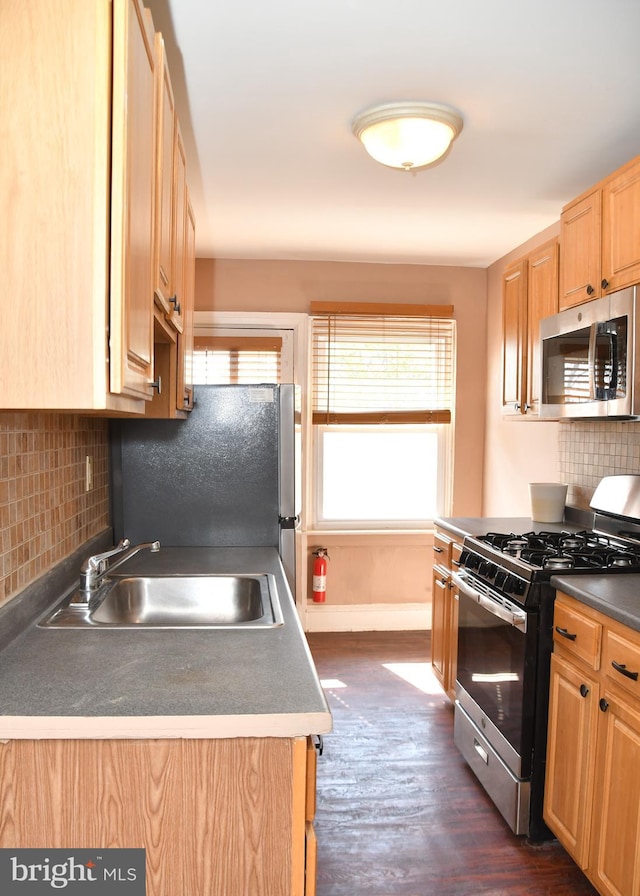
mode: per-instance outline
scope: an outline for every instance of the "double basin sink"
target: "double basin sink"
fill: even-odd
[[[275,579],[271,573],[232,575],[126,575],[109,577],[87,602],[79,591],[69,595],[38,625],[42,627],[66,628],[119,629],[260,629],[280,627],[284,622]]]

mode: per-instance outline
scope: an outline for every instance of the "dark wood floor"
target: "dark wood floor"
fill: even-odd
[[[555,896],[591,896],[596,892],[557,842],[533,847],[513,835],[459,754],[452,741],[453,709],[433,678],[427,685],[428,694],[411,684],[383,664],[408,664],[396,671],[423,671],[429,659],[428,634],[404,632],[400,633],[312,633],[307,636],[322,681],[338,680],[343,686],[324,684],[334,721],[334,732],[324,737],[324,754],[318,762],[318,805],[316,821],[318,860],[317,896]]]

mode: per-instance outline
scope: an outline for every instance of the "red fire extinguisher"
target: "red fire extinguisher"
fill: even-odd
[[[327,560],[329,556],[326,548],[318,548],[312,552],[315,558],[313,565],[313,580],[312,591],[313,601],[320,603],[325,602],[326,596],[327,572]]]

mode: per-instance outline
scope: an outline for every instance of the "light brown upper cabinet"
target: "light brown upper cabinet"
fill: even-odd
[[[640,281],[640,157],[636,157],[565,207],[561,215],[560,292],[560,308],[564,309],[621,289]]]
[[[154,375],[159,387],[152,401],[147,407],[146,416],[157,418],[184,418],[193,407],[193,321],[195,278],[195,221],[186,186],[181,221],[176,233],[180,240],[180,283],[182,330],[177,332],[169,318],[157,307],[155,315],[155,348]]]
[[[158,32],[155,37],[158,63],[156,79],[157,129],[157,151],[155,235],[154,254],[155,301],[175,329],[181,332],[184,324],[183,269],[183,231],[186,208],[186,155],[173,95],[163,36]]]
[[[170,299],[173,295],[172,258],[174,239],[173,203],[174,187],[174,153],[176,114],[173,92],[166,57],[164,40],[161,33],[156,33],[155,37],[157,64],[156,84],[157,122],[157,166],[155,221],[154,267],[156,303],[169,316],[171,309]]]
[[[153,286],[152,263],[155,185],[155,52],[152,19],[137,0],[71,0],[65,3],[20,3],[3,5],[0,32],[0,53],[5,64],[0,86],[3,149],[0,170],[0,196],[7,237],[2,243],[4,325],[0,330],[0,407],[144,413],[145,400],[152,397],[153,331]]]
[[[551,240],[509,266],[503,274],[503,320],[502,409],[504,415],[536,417],[538,413],[540,366],[539,323],[543,318],[556,313],[558,309],[558,240]]]

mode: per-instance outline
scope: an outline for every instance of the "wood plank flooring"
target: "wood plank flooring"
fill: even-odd
[[[324,737],[324,753],[318,763],[318,804],[316,822],[318,845],[317,896],[554,896],[593,896],[596,892],[557,841],[534,848],[511,832],[453,745],[453,708],[429,671],[429,633],[410,632],[368,633],[309,633],[307,638],[334,717],[334,732]],[[423,691],[400,676],[421,675]]]

